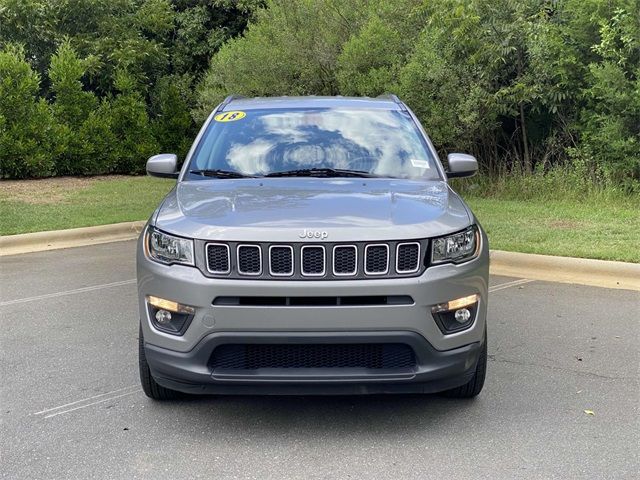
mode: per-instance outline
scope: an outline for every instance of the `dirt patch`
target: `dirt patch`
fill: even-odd
[[[581,222],[569,220],[553,220],[555,221],[548,222],[548,226],[555,229],[565,230],[569,230],[579,228],[583,226],[583,223]]]
[[[112,175],[108,176],[82,177],[57,177],[40,179],[20,180],[0,180],[0,198],[11,200],[20,201],[31,204],[50,204],[64,202],[71,194],[85,189],[98,182],[112,181],[128,177],[120,175]]]

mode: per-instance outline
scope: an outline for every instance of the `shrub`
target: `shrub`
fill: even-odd
[[[152,123],[152,131],[160,146],[161,151],[179,154],[179,158],[184,159],[189,148],[194,134],[194,126],[189,107],[192,97],[191,91],[193,79],[189,76],[180,77],[175,75],[161,78],[156,84],[152,93],[151,106],[154,119]]]
[[[108,108],[111,130],[116,139],[114,155],[116,162],[113,170],[118,173],[128,173],[137,174],[144,173],[146,160],[150,156],[158,152],[158,144],[153,134],[144,98],[136,88],[135,78],[123,70],[118,72],[116,80],[116,86],[121,92],[111,100]]]
[[[54,155],[57,150],[57,141],[60,132],[55,128],[51,109],[44,99],[38,99],[40,80],[39,76],[24,59],[24,50],[19,46],[9,44],[0,51],[0,178],[18,178],[47,176],[55,173]]]

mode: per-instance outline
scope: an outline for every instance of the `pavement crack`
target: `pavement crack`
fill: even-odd
[[[637,380],[637,377],[617,376],[604,375],[592,372],[584,371],[556,366],[549,365],[533,362],[528,362],[504,358],[496,358],[495,355],[488,355],[488,360],[499,363],[505,363],[518,365],[532,367],[539,367],[555,371],[574,373],[583,376],[612,380]]]

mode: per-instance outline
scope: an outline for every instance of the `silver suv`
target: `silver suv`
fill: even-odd
[[[201,129],[179,172],[175,154],[156,155],[146,162],[149,175],[177,178],[177,183],[151,217],[138,243],[137,268],[140,315],[139,358],[142,389],[155,400],[174,398],[178,392],[225,394],[350,394],[405,392],[442,392],[455,397],[473,397],[481,391],[485,377],[487,352],[486,319],[489,258],[487,237],[469,208],[447,183],[447,178],[471,176],[477,171],[477,161],[470,155],[450,154],[445,171],[432,144],[414,114],[394,95],[376,98],[310,97],[253,98],[229,97],[215,109]]]

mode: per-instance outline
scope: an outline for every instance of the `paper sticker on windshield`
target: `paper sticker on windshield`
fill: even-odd
[[[413,167],[425,169],[429,169],[429,165],[428,161],[424,160],[411,159],[411,163]]]
[[[246,113],[242,111],[228,111],[230,112],[225,112],[218,114],[214,116],[214,120],[218,122],[229,122],[239,120],[245,117]]]

